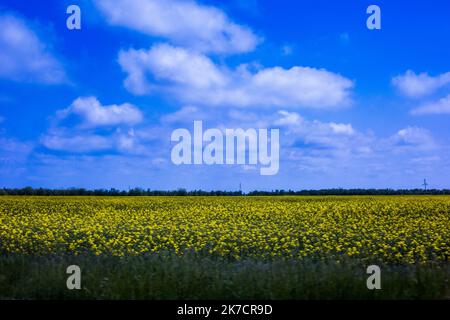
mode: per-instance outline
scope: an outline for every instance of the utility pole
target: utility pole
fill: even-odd
[[[427,190],[428,182],[427,184],[426,179],[424,179],[424,183],[422,184],[424,187],[425,192]]]

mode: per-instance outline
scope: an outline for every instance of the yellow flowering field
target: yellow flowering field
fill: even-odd
[[[364,261],[379,261],[391,263],[412,263],[436,261],[448,261],[450,254],[450,196],[383,196],[313,197],[21,197],[5,196],[0,198],[0,254],[87,254],[118,256],[131,256],[162,252],[173,252],[179,255],[191,252],[234,259],[253,258],[268,260],[276,258],[330,258],[337,259],[351,257]]]

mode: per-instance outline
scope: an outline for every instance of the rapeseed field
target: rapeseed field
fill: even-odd
[[[412,263],[434,261],[447,261],[450,256],[450,197],[436,197],[172,197],[126,197],[122,198],[74,197],[0,197],[0,252],[5,253],[46,254],[76,254],[91,253],[97,255],[127,256],[168,251],[181,255],[187,251],[236,259],[247,257],[262,259],[316,257],[314,258],[347,256],[365,260],[404,263]]]
[[[42,295],[33,288],[28,290],[19,287],[26,277],[34,273],[41,283],[44,274],[48,276],[47,282],[40,287],[51,288],[54,280],[49,276],[64,277],[64,273],[54,266],[80,261],[87,269],[94,268],[90,275],[92,284],[103,280],[102,272],[109,273],[108,280],[120,273],[121,289],[108,291],[107,298],[228,298],[315,298],[332,297],[344,298],[370,294],[382,297],[406,298],[429,297],[448,298],[450,290],[448,285],[450,248],[450,196],[407,196],[227,197],[26,197],[0,196],[0,284],[10,288],[8,297],[34,297]],[[386,278],[391,277],[391,291],[386,290],[382,293],[368,293],[365,287],[365,266],[375,263],[395,271]],[[130,285],[137,277],[152,289],[136,292],[136,284]],[[336,283],[324,291],[316,286],[318,280]],[[82,297],[101,297],[103,293],[90,289]],[[184,283],[185,291],[167,287],[167,283]],[[422,281],[435,285],[425,290]],[[303,286],[313,279],[309,290]],[[104,289],[109,285],[102,282],[98,285]],[[153,279],[150,285],[144,279]],[[43,297],[53,297],[51,292]],[[125,287],[132,291],[122,292]]]

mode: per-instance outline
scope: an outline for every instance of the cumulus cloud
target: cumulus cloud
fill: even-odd
[[[199,107],[193,106],[188,105],[183,107],[179,110],[175,112],[167,114],[162,116],[160,120],[163,125],[169,125],[182,123],[191,122],[191,123],[196,120],[201,119],[204,121],[215,117],[217,115],[202,111]]]
[[[412,114],[416,115],[435,114],[450,114],[450,94],[447,96],[436,101],[426,103],[423,105],[417,108],[412,110]]]
[[[194,1],[168,0],[94,0],[97,6],[110,24],[125,27],[153,36],[165,38],[176,44],[192,48],[205,52],[228,53],[238,53],[252,51],[259,41],[258,37],[248,28],[237,24],[231,21],[224,12],[214,7],[201,5]]]
[[[244,129],[253,128],[275,128],[280,130],[280,158],[282,162],[280,172],[296,172],[300,175],[308,173],[317,178],[317,174],[324,174],[328,175],[346,172],[351,176],[357,172],[369,179],[378,179],[379,175],[384,175],[391,171],[402,172],[399,179],[405,175],[408,170],[414,169],[414,159],[430,158],[443,153],[442,147],[429,131],[423,128],[411,126],[405,127],[390,135],[385,136],[377,136],[371,131],[360,131],[350,123],[334,121],[323,121],[306,118],[295,111],[281,110],[274,112],[266,112],[262,114],[254,110],[244,109],[224,109],[220,108],[209,111],[207,119],[204,123],[204,128],[240,128]],[[191,128],[194,120],[203,119],[204,109],[196,107],[188,106],[165,116],[164,126],[174,125],[178,127]],[[430,167],[423,166],[423,170]]]
[[[364,147],[364,152],[367,152],[367,148],[372,141],[371,137],[359,132],[355,130],[351,124],[328,122],[324,122],[317,120],[307,120],[297,113],[280,110],[272,120],[273,126],[279,126],[284,128],[284,138],[287,148],[307,150],[317,153],[318,152],[335,153],[348,152],[361,153]]]
[[[431,94],[448,84],[450,84],[450,72],[444,73],[433,77],[427,74],[429,73],[423,73],[417,74],[411,70],[408,70],[405,74],[396,76],[392,80],[392,84],[404,95],[411,98],[417,98]]]
[[[132,49],[119,52],[119,62],[122,68],[127,74],[124,84],[128,90],[136,94],[151,94],[154,88],[160,89],[186,103],[208,106],[255,107],[280,107],[333,108],[348,105],[351,101],[351,90],[354,85],[352,81],[338,74],[322,69],[296,66],[289,69],[279,67],[265,68],[253,71],[246,64],[234,69],[216,64],[205,55],[183,48],[176,47],[165,44],[155,46],[148,50],[138,50]]]
[[[365,175],[371,179],[377,179],[379,175],[383,175],[401,172],[399,176],[399,181],[404,181],[406,174],[416,173],[428,170],[441,160],[435,157],[446,152],[429,131],[419,127],[409,126],[399,130],[394,134],[385,138],[376,136],[371,132],[362,132],[357,130],[349,123],[324,122],[316,120],[308,120],[294,112],[280,111],[278,120],[274,120],[274,124],[281,125],[281,136],[284,165],[300,172],[310,172],[315,178],[319,172],[327,175],[346,172],[353,176],[357,172],[361,175]],[[433,159],[433,161],[423,162],[421,168],[417,171],[417,159]]]
[[[68,151],[76,153],[80,153],[96,151],[102,151],[112,149],[113,145],[113,141],[108,137],[103,136],[94,134],[80,133],[75,134],[67,130],[58,130],[44,136],[41,141],[44,146],[49,149],[61,151]]]
[[[194,120],[204,120],[204,128],[218,128],[222,130],[226,128],[280,128],[280,179],[296,188],[318,182],[314,187],[324,187],[323,183],[334,187],[352,185],[361,187],[371,183],[379,183],[380,188],[393,185],[386,185],[385,176],[389,175],[395,185],[417,180],[417,176],[433,179],[430,173],[436,165],[442,166],[447,162],[445,152],[426,129],[410,126],[385,137],[377,137],[370,131],[362,132],[350,123],[337,121],[324,121],[309,119],[294,111],[282,110],[261,113],[254,109],[220,108],[209,110],[192,105],[187,105],[172,113],[166,114],[160,118],[160,123],[150,128],[115,128],[105,134],[104,130],[72,128],[50,130],[44,143],[51,150],[65,151],[58,159],[68,156],[79,159],[87,156],[102,164],[105,156],[121,157],[126,162],[121,162],[113,171],[124,170],[132,176],[137,176],[138,185],[142,183],[142,176],[127,162],[142,163],[149,168],[147,173],[156,174],[160,173],[166,182],[171,171],[178,170],[175,180],[170,183],[171,188],[179,186],[180,176],[186,177],[183,181],[195,180],[196,176],[201,175],[215,187],[217,180],[209,177],[222,177],[226,187],[230,182],[226,177],[233,176],[242,177],[242,169],[251,177],[253,182],[254,167],[225,168],[218,166],[197,168],[193,167],[184,167],[179,170],[171,166],[170,153],[171,145],[169,139],[172,130],[179,127],[192,128]],[[92,177],[83,170],[76,169],[77,175]],[[158,159],[164,165],[153,163],[152,159]],[[293,174],[297,177],[294,181],[290,180]]]
[[[148,82],[147,77],[149,73],[157,80],[168,81],[176,85],[195,88],[198,90],[206,90],[225,86],[226,82],[230,80],[225,73],[218,67],[206,56],[185,49],[163,44],[155,46],[149,50],[137,50],[131,49],[127,51],[121,51],[119,54],[119,63],[123,70],[127,72],[128,76],[124,83],[127,89],[136,94],[145,94],[151,92],[151,86]]]
[[[62,66],[50,52],[45,44],[25,21],[17,17],[11,15],[1,14],[0,19],[0,77],[16,81],[35,82],[47,84],[55,84],[64,82],[66,78]]]
[[[124,130],[117,128],[111,132],[106,133],[89,130],[78,130],[74,128],[51,128],[46,134],[42,136],[41,141],[42,145],[48,149],[56,151],[63,151],[68,153],[81,154],[101,152],[110,153],[121,153],[133,155],[143,155],[148,154],[148,149],[142,142],[146,140],[145,137],[135,133],[134,129]]]
[[[432,135],[428,130],[422,128],[409,126],[405,128],[398,131],[395,135],[391,136],[388,140],[388,145],[395,149],[397,151],[405,151],[409,152],[424,151],[428,151],[436,148],[437,144]]]
[[[353,135],[354,134],[354,130],[351,124],[347,124],[335,123],[333,122],[329,124],[333,132],[337,134],[349,135]]]
[[[119,105],[112,105],[104,106],[94,97],[80,97],[75,100],[68,108],[58,111],[57,116],[59,120],[65,119],[71,115],[76,115],[80,117],[82,121],[81,126],[86,127],[112,126],[125,125],[134,125],[139,123],[144,119],[141,111],[133,105],[126,103]]]
[[[355,130],[351,124],[347,123],[325,122],[317,120],[309,120],[302,117],[299,113],[282,110],[275,112],[266,113],[262,115],[253,111],[239,110],[229,110],[218,109],[208,113],[209,117],[205,120],[205,127],[212,127],[224,129],[229,128],[273,128],[280,129],[280,142],[282,152],[285,152],[285,156],[294,150],[302,149],[303,156],[305,152],[311,152],[315,153],[320,152],[325,153],[354,152],[356,153],[367,152],[367,147],[372,141],[371,137]],[[199,108],[189,106],[183,108],[176,112],[167,115],[163,117],[164,125],[169,125],[173,124],[190,128],[194,120],[203,119],[203,111]]]
[[[143,120],[142,112],[136,107],[128,103],[103,106],[96,97],[79,97],[68,108],[57,111],[56,116],[56,122],[41,139],[41,143],[47,148],[53,150],[75,153],[104,152],[119,152],[135,154],[145,152],[145,148],[141,145],[141,137],[135,133],[133,126],[140,124]],[[76,116],[79,121],[74,125],[69,122],[69,125],[63,126],[63,120],[67,119],[72,116]]]

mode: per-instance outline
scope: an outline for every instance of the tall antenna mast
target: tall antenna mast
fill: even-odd
[[[424,179],[424,183],[422,184],[424,187],[425,192],[427,190],[428,182],[427,184],[426,179]]]
[[[239,185],[239,191],[242,195],[242,186],[240,182]]]

